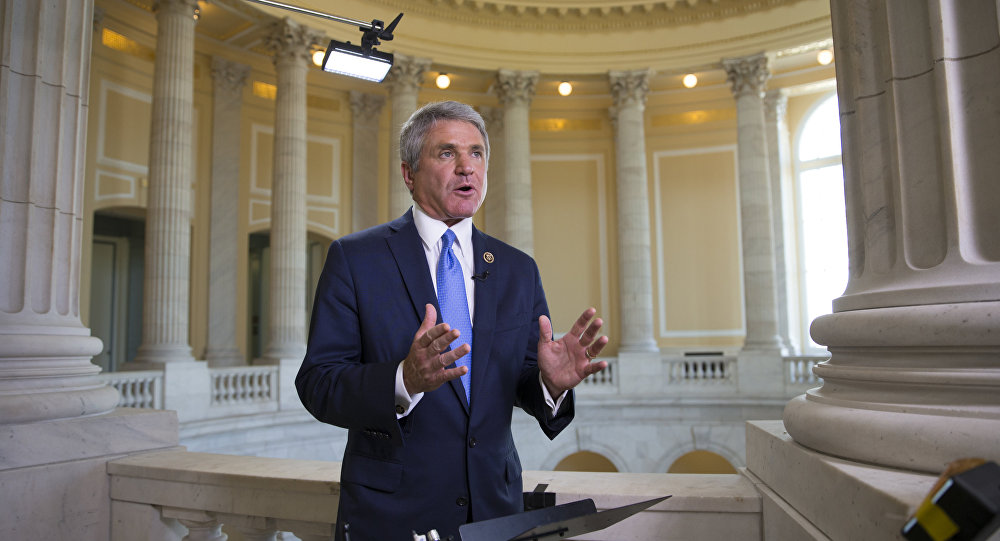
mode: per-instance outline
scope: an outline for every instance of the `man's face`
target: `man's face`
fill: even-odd
[[[462,219],[473,216],[485,198],[487,186],[485,144],[480,132],[472,123],[456,120],[442,120],[435,123],[427,132],[421,152],[418,171],[413,171],[408,163],[401,164],[404,180],[414,200],[430,217],[443,221],[450,227]]]

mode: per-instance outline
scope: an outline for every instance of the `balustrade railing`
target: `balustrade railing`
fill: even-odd
[[[277,401],[278,366],[262,366],[260,367],[235,367],[210,369],[212,396],[211,405],[231,405]]]
[[[787,357],[783,360],[785,368],[784,372],[786,386],[791,386],[818,385],[822,383],[822,379],[817,377],[813,372],[813,367],[818,364],[829,359],[829,355],[824,356],[801,356]]]
[[[102,375],[107,383],[118,390],[120,395],[118,407],[157,409],[163,409],[163,371],[133,371],[106,373]]]
[[[665,359],[667,366],[667,382],[671,385],[687,385],[698,386],[731,385],[735,383],[735,372],[736,358],[727,356],[689,356]]]
[[[617,392],[617,382],[615,377],[618,366],[617,358],[606,358],[608,365],[606,369],[590,376],[582,381],[578,389],[584,392],[605,392],[610,393]]]

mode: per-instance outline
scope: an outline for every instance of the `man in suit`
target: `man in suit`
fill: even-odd
[[[607,367],[604,361],[594,361],[609,340],[598,335],[602,322],[589,307],[562,338],[554,341],[537,265],[528,255],[475,229],[471,219],[485,197],[489,144],[483,120],[471,107],[453,101],[423,106],[403,126],[400,137],[401,171],[415,203],[409,212],[393,221],[332,242],[317,290],[306,357],[295,382],[302,402],[318,420],[350,430],[342,465],[337,534],[341,540],[348,524],[351,541],[396,541],[434,529],[457,540],[460,525],[522,511],[521,467],[510,430],[514,405],[536,418],[543,432],[552,439],[574,418],[573,388],[586,377]]]

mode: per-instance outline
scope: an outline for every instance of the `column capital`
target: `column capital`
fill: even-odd
[[[377,121],[385,101],[385,97],[381,95],[351,90],[349,94],[350,105],[352,114],[356,120],[367,122]]]
[[[411,94],[416,93],[422,82],[424,73],[430,68],[431,59],[410,57],[395,52],[393,64],[383,82],[390,88],[390,95],[405,94]]]
[[[274,53],[274,61],[276,65],[280,62],[288,60],[303,62],[309,61],[312,46],[320,42],[322,33],[302,25],[286,17],[271,24],[264,38],[265,47]]]
[[[727,74],[727,79],[730,84],[733,95],[737,98],[747,95],[762,96],[766,82],[770,78],[769,61],[765,53],[760,53],[746,57],[722,59],[722,64]]]
[[[649,68],[629,71],[608,71],[609,82],[614,104],[610,111],[613,118],[617,118],[619,110],[632,104],[644,108],[649,90],[649,79],[652,72]]]
[[[765,120],[770,123],[784,120],[787,113],[788,96],[784,89],[774,89],[766,92],[764,96],[765,114]]]
[[[235,62],[219,57],[212,57],[211,74],[214,84],[214,88],[217,94],[220,92],[232,97],[240,96],[250,70],[249,66]]]
[[[190,15],[193,20],[196,10],[198,9],[197,0],[156,0],[153,4],[152,9],[154,13],[171,13],[185,15]]]
[[[504,113],[502,108],[500,108],[489,106],[483,106],[479,108],[479,112],[485,123],[488,131],[499,131],[503,129],[504,121]]]
[[[505,106],[515,104],[529,104],[535,95],[536,85],[539,78],[539,72],[535,71],[517,71],[505,69],[501,69],[497,71],[497,80],[496,92],[501,103]]]

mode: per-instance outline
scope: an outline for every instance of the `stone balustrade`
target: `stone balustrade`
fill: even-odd
[[[201,363],[192,363],[183,373],[170,366],[165,370],[128,371],[102,374],[103,379],[120,392],[119,407],[161,409],[165,407],[172,410],[180,401],[180,396],[165,396],[166,389],[183,389],[189,401],[202,405],[198,408],[188,407],[178,409],[181,422],[299,408],[293,383],[297,368],[294,364],[213,368]],[[663,356],[664,393],[674,395],[701,394],[707,390],[717,392],[725,388],[735,388],[738,358],[732,355]],[[825,356],[795,356],[784,358],[784,387],[789,397],[823,382],[813,372],[813,366],[829,358]],[[618,376],[619,358],[607,358],[608,368],[584,381],[578,388],[580,396],[621,394]],[[165,374],[173,375],[170,385],[164,386]]]
[[[288,539],[287,531],[304,541],[333,539],[339,495],[340,463],[225,455],[179,451],[165,451],[128,456],[108,463],[112,509],[112,540],[136,540],[159,541],[225,539],[226,534],[245,539]],[[541,483],[548,484],[547,492],[555,492],[557,505],[591,497],[600,511],[668,495],[672,497],[610,528],[576,538],[591,541],[631,539],[642,540],[761,539],[762,502],[752,482],[743,475],[692,475],[524,471],[523,480],[527,490]]]

